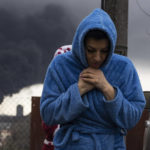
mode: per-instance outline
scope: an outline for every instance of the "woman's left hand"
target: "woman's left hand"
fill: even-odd
[[[84,81],[94,85],[95,87],[96,88],[97,88],[102,91],[108,87],[109,85],[108,81],[107,80],[104,75],[104,74],[101,70],[92,68],[90,68],[90,67],[86,69],[81,72],[80,76]]]
[[[81,72],[80,76],[84,81],[94,85],[94,87],[98,89],[102,92],[103,92],[104,95],[107,100],[111,100],[114,99],[115,95],[116,95],[116,91],[112,86],[107,80],[104,75],[104,74],[101,70],[92,68],[91,69],[90,67],[86,69]]]

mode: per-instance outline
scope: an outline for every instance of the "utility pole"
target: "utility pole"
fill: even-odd
[[[114,22],[117,29],[117,42],[116,46],[115,53],[117,53],[127,56],[127,45],[128,33],[127,35],[128,31],[128,0],[101,0],[101,8],[107,12],[111,17]]]

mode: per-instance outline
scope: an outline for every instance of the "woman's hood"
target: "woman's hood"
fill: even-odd
[[[74,56],[78,59],[83,66],[87,68],[88,66],[88,65],[85,54],[84,43],[84,38],[86,34],[89,30],[96,29],[98,29],[103,31],[106,33],[110,40],[111,45],[110,46],[110,52],[108,56],[106,61],[105,62],[102,66],[102,67],[106,65],[110,60],[114,51],[116,43],[117,35],[116,29],[114,24],[110,17],[106,12],[101,9],[98,8],[96,9],[86,17],[85,17],[79,25],[76,31],[76,33],[73,40],[72,47],[72,52]]]

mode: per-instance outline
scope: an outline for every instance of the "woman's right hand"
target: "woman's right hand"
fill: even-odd
[[[78,85],[80,93],[81,96],[93,89],[95,87],[91,84],[86,82],[81,78],[83,77],[79,77]]]

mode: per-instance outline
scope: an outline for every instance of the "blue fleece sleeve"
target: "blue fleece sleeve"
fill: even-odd
[[[130,64],[125,70],[124,74],[125,80],[121,88],[117,87],[118,86],[114,87],[116,90],[116,96],[113,100],[109,101],[106,100],[104,96],[103,98],[105,105],[105,107],[111,118],[115,124],[121,128],[125,129],[129,129],[135,126],[136,124],[139,120],[142,114],[143,110],[145,106],[145,99],[141,86],[138,75],[133,65]]]
[[[84,100],[81,98],[77,83],[72,84],[67,90],[62,92],[63,86],[63,85],[59,79],[59,77],[56,72],[54,68],[53,70],[50,66],[47,71],[45,79],[44,84],[43,90],[40,102],[40,113],[43,120],[47,125],[62,124],[69,122],[75,119],[80,114],[85,110],[87,109],[89,104],[88,101]]]

